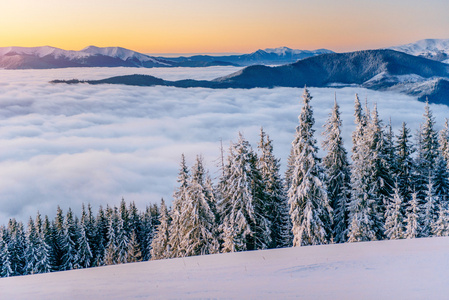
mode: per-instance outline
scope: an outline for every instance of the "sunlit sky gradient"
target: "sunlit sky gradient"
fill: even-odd
[[[261,48],[285,46],[298,49],[309,49],[326,48],[336,51],[347,51],[376,48],[407,43],[426,38],[449,38],[449,0],[443,0],[309,0],[305,1],[295,0],[147,0],[1,0],[0,5],[0,47],[13,46],[39,46],[48,45],[71,50],[79,50],[89,45],[106,46],[119,46],[146,53],[230,52],[246,53]]]

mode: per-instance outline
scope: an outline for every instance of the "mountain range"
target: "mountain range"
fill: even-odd
[[[180,63],[186,66],[200,62],[216,62],[218,61],[228,63],[239,66],[246,66],[259,64],[266,65],[278,65],[292,63],[302,59],[322,54],[334,53],[333,51],[325,49],[320,49],[311,51],[307,50],[297,50],[286,47],[280,47],[278,48],[269,48],[262,50],[260,49],[250,54],[232,55],[217,56],[205,55],[198,55],[187,57],[184,56],[172,58],[158,57],[158,58],[170,60]]]
[[[175,58],[161,57],[156,57],[119,47],[102,47],[90,46],[79,51],[65,50],[48,46],[42,47],[8,47],[0,48],[0,68],[7,69],[42,69],[76,67],[143,67],[147,68],[160,67],[197,67],[220,66],[246,66],[256,64],[270,64],[277,65],[291,63],[304,58],[326,53],[333,53],[329,50],[321,49],[313,51],[303,50],[295,50],[285,47],[272,49],[258,50],[249,54],[222,56],[200,55],[189,57],[179,57]]]
[[[90,84],[122,84],[144,86],[158,85],[179,87],[230,88],[255,88],[292,87],[341,87],[355,85],[376,90],[393,90],[414,96],[421,100],[428,100],[433,103],[449,104],[449,65],[441,62],[392,50],[385,49],[383,50],[368,50],[345,53],[336,53],[324,54],[303,59],[291,64],[274,67],[259,65],[249,66],[227,76],[208,81],[187,80],[169,81],[146,75],[131,75],[114,77],[95,81],[83,81]],[[69,81],[52,81],[56,83],[80,83],[76,80]]]

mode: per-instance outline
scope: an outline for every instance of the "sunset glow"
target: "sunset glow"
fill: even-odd
[[[260,48],[286,46],[299,49],[327,48],[337,51],[377,48],[416,41],[425,38],[449,38],[449,32],[449,1],[433,0],[425,3],[417,0],[409,1],[333,1],[329,0],[311,1],[298,1],[288,0],[274,1],[262,0],[194,1],[170,0],[163,1],[141,0],[80,0],[76,1],[60,0],[5,0],[0,5],[0,47],[13,46],[36,46],[49,45],[65,49],[79,50],[89,45],[106,46],[119,46],[146,53],[227,52],[248,52]]]

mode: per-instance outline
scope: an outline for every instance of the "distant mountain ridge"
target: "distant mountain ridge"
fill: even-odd
[[[292,63],[302,59],[323,54],[335,53],[333,51],[325,49],[309,50],[297,50],[286,47],[281,47],[275,48],[260,49],[249,54],[218,56],[207,55],[183,56],[175,58],[169,58],[174,61],[184,63],[200,61],[218,61],[230,63],[237,65],[246,66],[258,64],[267,65],[279,65]],[[157,57],[159,58],[168,59],[164,57]]]
[[[91,84],[121,84],[145,86],[159,85],[181,87],[230,88],[262,88],[285,87],[336,87],[354,85],[376,90],[394,90],[411,95],[416,96],[421,100],[428,98],[430,102],[449,104],[449,65],[425,58],[391,50],[366,50],[354,52],[322,54],[297,61],[296,63],[274,67],[258,65],[250,66],[232,74],[209,81],[186,80],[176,81],[167,81],[150,76],[132,75],[115,77],[94,81],[85,81]],[[78,83],[78,81],[65,82],[68,83]]]
[[[322,49],[313,51],[303,50],[295,50],[285,47],[271,49],[259,50],[249,54],[222,56],[201,55],[189,57],[156,57],[119,47],[103,47],[89,46],[79,51],[65,50],[48,46],[41,47],[6,47],[0,48],[0,68],[7,69],[42,69],[76,67],[143,67],[147,68],[160,67],[197,67],[220,66],[244,66],[256,64],[273,64],[277,65],[290,63],[300,59],[325,53],[330,53],[333,51]]]
[[[424,39],[416,42],[398,46],[389,47],[389,49],[406,53],[411,55],[420,56],[435,60],[444,62],[449,64],[449,39]]]

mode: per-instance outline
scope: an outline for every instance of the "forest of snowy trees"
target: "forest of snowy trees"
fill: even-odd
[[[226,158],[222,149],[220,174],[214,182],[205,167],[201,156],[197,157],[193,166],[189,168],[183,155],[181,160],[177,186],[170,209],[162,199],[160,206],[154,204],[139,212],[133,202],[127,204],[123,198],[119,207],[100,207],[95,216],[90,206],[82,208],[81,217],[75,216],[69,208],[65,215],[59,206],[54,221],[40,215],[29,219],[27,227],[12,218],[6,226],[0,227],[0,276],[5,277],[158,259],[228,252],[296,246],[449,235],[449,135],[448,120],[440,132],[436,132],[434,119],[427,103],[425,108],[424,121],[413,137],[405,122],[395,135],[390,125],[384,125],[378,115],[376,106],[370,110],[367,103],[363,109],[357,94],[355,100],[355,129],[352,135],[352,145],[350,159],[342,141],[340,111],[336,101],[324,127],[322,148],[325,153],[323,158],[318,158],[318,147],[314,132],[314,120],[310,94],[305,88],[302,106],[284,177],[280,173],[280,160],[274,156],[272,141],[262,128],[256,151],[240,133],[237,142],[231,143]]]

